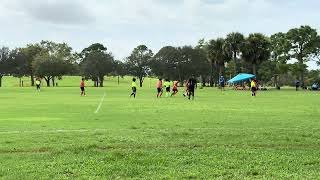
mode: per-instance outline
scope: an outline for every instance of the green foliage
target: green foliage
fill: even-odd
[[[219,76],[224,75],[224,71],[225,63],[229,61],[232,58],[229,58],[226,48],[228,45],[226,41],[222,38],[219,38],[215,40],[211,40],[208,42],[207,49],[208,57],[210,61],[211,62],[213,63],[216,68],[217,66],[217,68],[219,72]]]
[[[2,77],[10,72],[9,64],[8,60],[9,60],[10,53],[9,48],[5,47],[1,47],[3,48],[0,48],[0,88],[2,85]]]
[[[242,48],[242,57],[244,61],[251,65],[252,65],[252,73],[256,75],[257,75],[257,66],[261,64],[263,62],[269,60],[270,56],[270,42],[269,38],[264,35],[260,33],[253,33],[255,34],[250,34],[248,38],[246,38],[245,42]]]
[[[82,50],[82,52],[80,54],[81,57],[83,58],[89,54],[90,53],[94,51],[103,52],[107,52],[107,46],[106,48],[103,44],[97,43],[95,43],[86,48]]]
[[[129,75],[135,76],[138,77],[138,78],[140,82],[140,87],[142,87],[144,79],[147,75],[151,73],[150,65],[153,55],[153,54],[152,50],[148,49],[148,47],[144,45],[140,45],[135,48],[134,49],[131,54],[126,60],[126,63]]]
[[[172,80],[177,79],[181,80],[181,75],[184,74],[184,70],[183,66],[185,66],[183,61],[182,61],[180,49],[175,47],[170,46],[166,46],[166,47],[161,48],[152,60],[151,65],[152,73],[159,77],[161,77],[165,79],[170,79]]]
[[[113,56],[109,53],[104,52],[100,51],[91,51],[90,53],[86,54],[85,58],[82,60],[81,65],[81,70],[84,76],[100,83],[100,87],[103,87],[104,76],[114,71],[115,69],[115,64]]]
[[[179,47],[166,46],[161,49],[154,57],[151,63],[151,67],[152,71],[156,76],[172,80],[178,80],[182,82],[187,79],[192,75],[201,76],[207,76],[209,71],[209,65],[206,58],[206,52],[199,46],[195,48],[189,46]]]
[[[50,86],[50,80],[54,81],[53,82],[53,86],[55,86],[55,78],[61,78],[62,76],[67,74],[72,71],[72,64],[69,62],[59,58],[59,57],[51,55],[39,55],[35,60],[33,65],[34,71],[37,76],[45,79],[47,83],[47,86]]]
[[[35,58],[32,62],[32,67],[34,74],[46,80],[47,86],[50,86],[50,80],[52,80],[52,85],[55,86],[55,79],[57,78],[61,78],[62,76],[67,74],[73,72],[74,67],[71,62],[74,62],[74,57],[72,53],[72,48],[70,47],[65,43],[56,43],[49,41],[41,41],[39,45],[38,45],[41,49],[41,51],[37,54]]]
[[[232,58],[234,62],[234,75],[238,74],[240,71],[240,66],[238,57],[240,56],[241,52],[241,47],[244,45],[245,39],[244,35],[238,32],[233,32],[229,34],[228,34],[225,40],[225,44],[224,47],[226,52],[230,59]]]

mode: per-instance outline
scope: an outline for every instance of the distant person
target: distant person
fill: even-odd
[[[178,85],[179,81],[174,81],[173,84],[173,90],[172,88],[173,93],[170,95],[172,96],[176,95],[178,92]]]
[[[297,80],[295,83],[296,89],[296,91],[298,91],[300,86],[300,81]]]
[[[130,97],[134,96],[134,98],[136,98],[137,88],[136,79],[134,78],[133,77],[131,85],[132,89],[132,93],[131,93]]]
[[[161,78],[160,78],[156,85],[157,89],[157,98],[161,97],[163,93],[163,83]]]
[[[85,89],[85,84],[84,80],[86,79],[82,78],[80,85],[81,92],[81,96],[86,96]]]
[[[252,79],[251,82],[251,86],[252,96],[255,97],[256,97],[257,85],[257,83],[255,79]]]
[[[225,80],[223,76],[220,76],[219,80],[219,84],[221,88],[221,91],[224,91],[225,89]]]
[[[40,92],[41,86],[41,82],[37,77],[35,84],[36,84],[36,88],[38,92]]]
[[[194,100],[195,92],[196,87],[197,89],[197,81],[194,76],[193,74],[192,76],[188,81],[188,98],[190,101],[192,95],[192,100]]]
[[[171,87],[169,79],[166,79],[164,83],[165,91],[166,89],[166,97],[169,97],[170,95]]]

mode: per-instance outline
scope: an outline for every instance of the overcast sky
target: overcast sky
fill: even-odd
[[[140,44],[145,44],[156,53],[162,46],[171,45],[177,46],[188,45],[195,45],[200,38],[210,39],[223,36],[233,31],[238,31],[247,35],[252,32],[261,32],[268,35],[281,31],[285,32],[291,28],[306,24],[320,30],[320,0],[314,0],[0,0],[0,46],[7,46],[11,48],[24,46],[29,43],[38,42],[42,40],[50,40],[58,42],[68,42],[77,52],[93,43],[97,42],[104,43],[117,59],[122,59],[130,54],[133,48]],[[315,63],[310,63],[311,68],[316,68]]]

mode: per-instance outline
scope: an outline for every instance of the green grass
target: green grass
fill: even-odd
[[[155,99],[154,79],[150,89],[147,78],[144,89],[138,88],[138,99],[130,99],[129,77],[122,79],[121,84],[117,85],[115,77],[107,79],[105,88],[88,87],[87,92],[88,96],[80,98],[79,88],[66,86],[78,86],[80,77],[68,77],[59,83],[67,87],[45,88],[38,94],[33,87],[19,88],[9,83],[19,80],[6,77],[4,81],[4,87],[0,89],[0,179],[123,179],[131,178],[158,179],[211,179],[215,178],[230,179],[281,179],[312,179],[320,176],[320,117],[320,94],[316,92],[309,92],[289,90],[259,92],[256,98],[250,97],[250,92],[228,90],[222,93],[214,88],[197,89],[195,101],[188,101],[179,93],[178,97]],[[104,93],[106,96],[98,113],[94,114]]]

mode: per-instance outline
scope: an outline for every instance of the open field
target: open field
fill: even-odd
[[[137,99],[129,99],[130,89],[127,78],[117,85],[115,77],[106,82],[106,87],[102,88],[89,87],[87,91],[88,97],[80,97],[78,77],[70,78],[58,82],[61,87],[51,88],[43,88],[40,93],[29,87],[19,88],[14,85],[19,80],[12,78],[4,79],[4,87],[0,89],[0,179],[66,179],[70,178],[93,179],[138,178],[157,179],[161,178],[172,179],[201,179],[224,178],[248,179],[264,178],[268,179],[291,178],[303,179],[320,177],[320,93],[289,90],[259,92],[257,98],[251,98],[250,92],[228,90],[222,93],[216,89],[208,88],[196,90],[196,101],[189,101],[181,96],[181,92],[174,98],[155,98],[154,80],[147,79],[144,88],[139,88]]]

